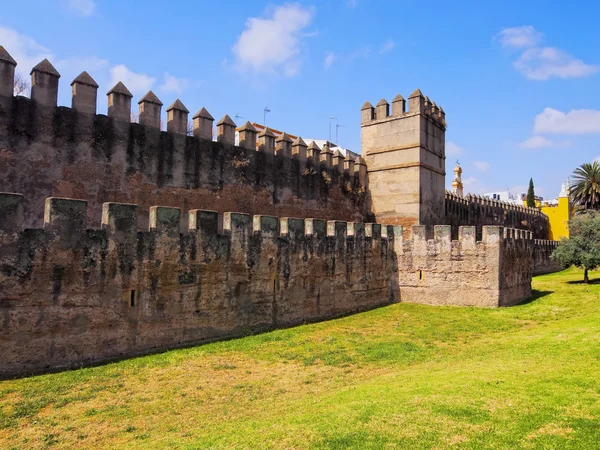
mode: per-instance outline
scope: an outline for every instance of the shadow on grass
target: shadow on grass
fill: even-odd
[[[520,306],[528,304],[538,300],[539,299],[551,294],[555,292],[553,291],[542,291],[534,289],[532,291],[532,295],[527,299],[515,306]]]
[[[588,283],[586,283],[582,280],[577,280],[567,281],[567,284],[587,284],[591,285],[600,284],[600,278],[595,278],[597,279],[590,279]]]

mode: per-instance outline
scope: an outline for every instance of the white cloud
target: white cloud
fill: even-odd
[[[585,109],[577,110],[572,110],[567,113],[551,108],[547,107],[543,112],[536,116],[534,124],[534,133],[562,134],[583,134],[600,133],[600,110],[594,110]]]
[[[379,54],[383,54],[391,51],[394,49],[396,45],[394,41],[392,40],[388,40],[382,45],[379,51]]]
[[[335,59],[335,54],[332,52],[330,52],[326,54],[324,61],[324,68],[327,69],[334,63]]]
[[[0,42],[14,59],[17,63],[16,72],[23,76],[28,77],[31,69],[45,58],[52,60],[53,56],[51,51],[38,43],[31,37],[21,34],[9,28],[0,27]]]
[[[92,0],[68,0],[67,6],[69,10],[78,15],[85,16],[89,16],[93,14],[96,8],[96,3]]]
[[[87,71],[94,79],[100,73],[105,71],[109,64],[108,60],[103,59],[95,56],[89,57],[75,57],[58,60],[54,65],[64,79],[71,81],[82,72]]]
[[[474,165],[477,171],[481,172],[485,172],[489,170],[491,166],[490,165],[488,162],[482,161],[473,161],[473,165]]]
[[[467,193],[478,194],[482,194],[490,191],[488,188],[482,181],[475,177],[468,177],[463,180],[464,192]]]
[[[547,80],[551,78],[559,78],[564,79],[585,77],[600,72],[600,65],[589,64],[565,51],[555,47],[543,47],[539,45],[543,35],[531,26],[520,26],[522,27],[506,28],[495,36],[500,40],[502,46],[522,49],[522,53],[513,64],[517,71],[530,80]]]
[[[184,78],[178,78],[165,72],[164,77],[164,81],[160,88],[162,90],[168,92],[173,92],[179,94],[183,92],[190,84],[190,81]]]
[[[519,148],[528,149],[556,148],[566,148],[572,145],[572,141],[554,141],[546,138],[542,136],[537,135],[529,138],[523,142],[519,144]]]
[[[464,151],[465,150],[454,143],[450,141],[446,143],[445,150],[446,156],[457,157],[461,155]]]
[[[313,18],[313,10],[302,7],[298,2],[276,7],[270,10],[269,16],[260,18],[254,17],[247,20],[245,29],[239,37],[232,50],[236,58],[239,69],[243,71],[250,70],[256,74],[264,73],[271,74],[277,74],[282,73],[286,76],[291,77],[299,73],[301,64],[300,59],[302,48],[302,39],[306,37],[301,33],[311,22]]]
[[[538,32],[533,26],[523,26],[519,27],[505,28],[496,36],[504,47],[512,47],[521,48],[532,47],[538,44],[542,38],[542,33]]]
[[[110,83],[111,87],[120,81],[134,94],[144,94],[149,90],[150,90],[156,79],[147,75],[139,73],[136,73],[127,68],[125,65],[121,64],[122,65],[117,65],[110,68],[110,75],[111,79]]]
[[[525,50],[519,58],[514,63],[515,68],[528,79],[533,80],[547,80],[554,77],[563,79],[572,78],[578,78],[591,75],[600,71],[600,66],[596,65],[588,64],[564,51],[553,47],[546,47],[542,48],[532,48]]]
[[[521,148],[528,149],[532,149],[547,148],[551,147],[553,143],[552,141],[542,136],[533,136],[518,145]]]
[[[598,156],[594,159],[594,162],[599,162],[600,164],[600,155]]]

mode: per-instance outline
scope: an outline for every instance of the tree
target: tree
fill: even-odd
[[[536,207],[535,196],[533,179],[531,177],[530,180],[526,199],[527,207],[534,208]]]
[[[15,74],[13,86],[13,95],[15,96],[20,95],[29,96],[30,92],[30,84],[27,79],[26,79],[19,74]]]
[[[593,211],[587,211],[574,217],[569,223],[570,238],[561,240],[551,258],[567,267],[574,266],[584,269],[584,282],[588,284],[589,280],[588,271],[600,266],[600,213]]]
[[[592,163],[584,163],[573,172],[571,192],[571,199],[574,204],[585,210],[600,210],[600,162],[595,161]]]

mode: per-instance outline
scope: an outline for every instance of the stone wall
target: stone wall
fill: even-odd
[[[401,296],[401,301],[434,305],[447,305],[493,307],[514,305],[531,296],[532,255],[533,245],[531,233],[518,230],[505,230],[500,227],[489,226],[483,227],[483,237],[481,241],[476,241],[476,227],[460,227],[458,240],[451,240],[451,226],[434,226],[434,239],[427,239],[427,226],[412,226],[412,238],[404,241],[396,237],[395,242],[398,259],[398,273]]]
[[[533,275],[541,275],[560,271],[564,269],[559,263],[551,259],[552,254],[558,245],[559,241],[543,240],[536,239],[534,242],[533,263]]]
[[[531,231],[536,239],[547,239],[549,234],[549,224],[548,217],[537,209],[500,201],[493,200],[473,195],[462,197],[446,191],[445,200],[445,216],[446,224],[451,225],[453,236],[457,236],[459,226],[477,226],[477,237],[481,238],[481,230],[483,226],[492,225]]]
[[[399,301],[392,227],[310,219],[278,219],[274,217],[227,213],[222,216],[223,231],[219,233],[219,213],[195,210],[189,212],[189,231],[180,233],[180,209],[153,206],[149,213],[150,231],[137,232],[138,209],[136,205],[112,203],[103,204],[102,229],[86,229],[86,201],[51,198],[46,201],[44,229],[22,229],[19,221],[22,199],[19,195],[0,195],[1,214],[12,219],[0,222],[0,329],[1,377],[75,366],[227,337],[239,336],[279,327],[330,318]]]
[[[6,98],[0,104],[0,191],[25,193],[25,225],[32,227],[41,227],[43,206],[40,199],[52,196],[86,199],[90,202],[89,221],[97,226],[100,222],[100,205],[105,202],[137,203],[142,211],[155,204],[163,204],[187,210],[197,208],[216,210],[220,212],[232,211],[283,216],[311,216],[350,221],[362,221],[364,216],[364,190],[360,184],[358,174],[343,172],[320,160],[295,157],[278,153],[272,154],[196,137],[160,131],[147,125],[123,122],[101,115],[90,116],[66,107],[50,108],[24,97]],[[144,217],[140,215],[140,226],[147,227]]]

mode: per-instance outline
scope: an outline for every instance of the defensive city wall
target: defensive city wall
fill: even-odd
[[[226,213],[221,218],[216,211],[190,210],[187,215],[187,231],[180,232],[181,211],[177,208],[153,207],[147,211],[149,230],[138,231],[139,208],[133,204],[105,203],[102,207],[102,228],[87,229],[87,203],[82,200],[50,198],[45,201],[44,226],[39,229],[22,229],[23,195],[0,194],[0,324],[0,376],[4,377],[60,368],[66,368],[228,337],[240,336],[284,326],[326,319],[400,301],[450,305],[507,306],[527,298],[531,292],[532,241],[529,233],[485,226],[483,241],[476,243],[474,227],[462,227],[458,241],[450,241],[450,226],[435,226],[434,239],[427,240],[425,226],[414,226],[411,240],[403,240],[402,227],[371,224]]]
[[[161,102],[151,91],[139,101],[139,124],[131,121],[131,94],[121,82],[108,91],[108,115],[96,114],[97,84],[85,71],[72,82],[72,108],[57,106],[59,74],[46,59],[32,70],[31,98],[12,96],[15,60],[0,46],[0,366],[0,375],[4,377],[98,362],[335,317],[400,301],[450,305],[495,307],[517,304],[531,295],[531,275],[538,265],[549,270],[548,258],[552,244],[532,239],[547,237],[527,214],[508,220],[467,217],[456,222],[446,216],[449,202],[445,192],[445,113],[417,89],[406,103],[400,95],[390,105],[383,99],[375,108],[366,103],[362,110],[363,158],[354,159],[298,138],[293,142],[285,133],[276,138],[268,128],[259,134],[249,122],[239,127],[226,115],[216,125],[216,141],[213,137],[214,120],[205,108],[198,110],[188,128],[189,110],[177,99],[167,110],[166,131],[161,131]]]
[[[160,129],[162,103],[151,91],[139,101],[139,123],[131,123],[131,94],[121,82],[108,92],[108,115],[96,114],[97,84],[85,71],[72,82],[73,93],[72,108],[57,106],[59,74],[47,60],[33,68],[31,98],[12,96],[12,74],[5,73],[14,67],[0,56],[3,76],[0,80],[0,175],[0,191],[25,193],[24,218],[26,226],[42,226],[43,198],[54,196],[87,200],[90,204],[89,221],[99,226],[102,203],[107,201],[137,203],[142,211],[157,203],[187,210],[195,208],[297,217],[309,216],[352,221],[363,221],[366,212],[365,193],[367,171],[363,158],[352,159],[298,138],[293,143],[286,134],[276,139],[268,129],[259,135],[250,123],[239,128],[239,146],[235,146],[236,125],[227,115],[217,122],[217,142],[213,141],[213,117],[203,107],[190,119],[193,123],[188,136],[188,109],[177,99],[167,110],[166,132]],[[140,225],[147,228],[144,217],[140,215]]]
[[[445,192],[445,212],[446,224],[451,224],[454,236],[458,232],[458,228],[463,225],[475,225],[479,231],[483,225],[496,225],[532,231],[535,239],[548,239],[549,225],[548,217],[537,209],[469,194],[464,197],[459,196],[451,192]]]

